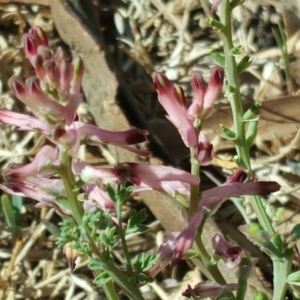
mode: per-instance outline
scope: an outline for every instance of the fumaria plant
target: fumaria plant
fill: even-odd
[[[24,81],[13,77],[9,83],[14,96],[31,110],[31,115],[0,109],[0,124],[14,126],[18,130],[39,132],[48,140],[29,164],[23,165],[9,165],[2,172],[2,182],[0,186],[3,192],[36,200],[36,207],[54,207],[62,219],[60,225],[60,235],[57,242],[63,248],[71,269],[75,268],[75,260],[79,255],[88,260],[96,284],[102,285],[108,299],[119,299],[114,284],[119,286],[130,299],[143,299],[140,287],[153,279],[167,264],[175,264],[192,256],[200,260],[211,275],[211,280],[201,282],[194,287],[188,286],[183,295],[192,299],[211,297],[218,299],[244,299],[248,287],[247,282],[256,260],[245,256],[243,249],[226,241],[220,234],[216,233],[212,241],[214,253],[209,253],[202,241],[202,233],[205,228],[205,221],[230,197],[252,196],[251,204],[257,215],[257,223],[246,224],[239,229],[272,258],[274,269],[274,299],[284,299],[289,283],[293,288],[296,296],[300,272],[291,273],[294,242],[297,238],[297,229],[293,233],[295,238],[285,242],[275,231],[271,219],[267,214],[261,196],[280,190],[280,186],[275,182],[256,181],[251,168],[249,150],[255,137],[258,119],[256,115],[257,102],[248,112],[242,109],[238,79],[249,63],[248,55],[237,61],[240,48],[232,44],[231,11],[240,4],[239,0],[218,0],[212,6],[214,12],[220,4],[221,20],[208,20],[219,33],[223,41],[224,53],[211,52],[218,65],[212,71],[209,83],[205,82],[201,74],[194,74],[191,83],[193,97],[189,103],[182,88],[170,82],[163,73],[153,73],[153,79],[159,101],[165,110],[166,116],[178,130],[184,143],[190,150],[191,173],[170,167],[129,162],[122,162],[110,168],[92,166],[77,157],[80,146],[88,144],[111,144],[143,156],[149,155],[148,151],[138,149],[134,145],[144,141],[149,133],[138,128],[120,132],[110,131],[77,120],[77,108],[82,100],[81,83],[84,72],[84,63],[79,55],[69,62],[62,49],[58,48],[53,52],[49,47],[48,38],[41,27],[32,28],[24,37],[24,47],[26,55],[35,70],[35,76]],[[122,218],[122,207],[129,197],[146,190],[153,190],[168,194],[182,204],[182,213],[188,223],[182,232],[173,232],[168,235],[156,253],[143,253],[132,258],[127,248],[126,235],[148,230],[144,222],[147,217],[146,210],[132,210],[126,224]],[[236,162],[239,166],[223,185],[201,192],[199,174],[201,166],[209,165],[214,156],[213,146],[201,130],[206,119],[213,111],[213,106],[223,88],[233,110],[234,129],[221,127],[223,136],[235,143],[237,152]],[[237,269],[237,282],[228,283],[219,270],[217,261],[224,260],[228,269]],[[114,260],[113,251],[117,245],[122,245],[125,266],[119,267]],[[268,299],[264,292],[254,289],[254,299]]]

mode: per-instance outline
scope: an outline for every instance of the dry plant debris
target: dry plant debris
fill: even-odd
[[[207,54],[211,49],[220,50],[221,44],[217,33],[209,27],[206,20],[211,16],[210,5],[207,1],[185,0],[164,1],[160,0],[130,1],[114,1],[104,9],[113,15],[101,24],[105,34],[114,38],[106,42],[113,45],[113,54],[133,95],[138,99],[139,109],[154,131],[166,125],[161,108],[157,104],[149,76],[154,70],[165,72],[168,77],[190,91],[189,83],[193,72],[200,71],[208,76],[213,63]],[[6,226],[1,213],[0,238],[0,299],[104,299],[101,290],[95,287],[91,281],[85,262],[78,262],[74,274],[68,269],[61,249],[55,247],[55,237],[46,228],[46,221],[59,222],[59,219],[53,210],[36,210],[31,201],[25,200],[22,209],[22,230],[16,239]],[[300,46],[299,15],[279,2],[267,1],[247,1],[235,11],[233,23],[235,43],[242,45],[243,52],[253,56],[253,64],[241,78],[241,87],[245,100],[273,98],[291,93],[296,94],[299,89],[299,68]],[[7,81],[13,74],[25,78],[32,72],[21,48],[21,35],[33,26],[41,26],[51,34],[53,45],[58,42],[47,1],[18,1],[0,0],[0,79],[1,107],[15,109],[17,105],[8,91]],[[299,160],[299,132],[283,141],[275,136],[268,148],[272,150],[267,154],[256,147],[253,152],[253,163],[258,179],[277,180],[284,188],[271,203],[282,203],[286,209],[282,216],[278,216],[278,223],[284,235],[295,224],[299,223],[299,164],[294,161]],[[15,131],[1,127],[0,132],[0,160],[2,166],[9,163],[18,163],[29,160],[44,142],[39,136]],[[187,282],[197,282],[201,279],[199,270],[195,269],[184,273],[179,266],[162,274],[158,282],[145,287],[145,299],[182,299],[180,289]],[[130,250],[133,255],[141,251],[155,249],[155,236],[158,240],[162,233],[159,221],[151,220],[151,230],[143,236],[132,236]],[[283,24],[287,37],[287,46],[293,81],[292,89],[288,88],[283,72],[285,68],[281,53],[276,44],[272,30],[277,30],[279,22]],[[102,156],[97,149],[83,149],[81,154],[97,164],[105,164],[114,163],[106,149],[102,149]],[[220,213],[226,220],[235,223],[239,219],[233,205],[225,207]],[[232,155],[231,150],[221,150],[218,155],[222,161],[229,160]],[[163,142],[171,132],[171,138],[178,141],[175,131],[169,130],[158,137]],[[218,176],[216,169],[211,168],[205,173],[214,180]],[[134,206],[142,206],[139,198],[128,204],[128,209]],[[79,112],[81,118],[89,118],[84,105]],[[170,154],[180,160],[184,159],[185,153],[179,154]],[[227,232],[230,238],[234,239],[234,232]],[[116,258],[122,263],[120,254],[116,252]],[[180,147],[180,140],[174,148]],[[223,99],[219,104],[227,104]],[[18,111],[25,108],[17,106]],[[247,214],[252,217],[250,209]]]

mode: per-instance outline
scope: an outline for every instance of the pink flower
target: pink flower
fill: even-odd
[[[127,150],[142,156],[149,155],[150,151],[138,149],[130,146],[129,145],[140,143],[146,141],[146,136],[148,135],[148,131],[140,129],[131,129],[124,131],[115,131],[105,130],[91,124],[87,124],[82,122],[74,122],[75,127],[79,133],[82,139],[85,139],[88,144],[97,144],[101,143],[110,144],[123,148]]]
[[[239,182],[234,182],[232,183],[226,183],[225,185],[207,190],[202,193],[202,197],[200,202],[198,211],[194,215],[191,219],[186,229],[182,231],[178,237],[178,241],[173,254],[172,262],[175,263],[186,254],[187,250],[192,246],[192,241],[194,240],[196,232],[202,222],[204,215],[213,215],[216,211],[224,201],[231,197],[239,197],[243,195],[267,195],[280,189],[279,183],[273,182],[247,182],[243,183]]]
[[[163,107],[167,113],[167,117],[173,124],[178,130],[184,142],[187,147],[192,147],[196,146],[197,142],[197,138],[195,130],[192,121],[189,117],[187,113],[186,101],[183,92],[180,88],[176,89],[175,87],[168,79],[164,74],[160,73],[153,73],[153,79],[156,90],[158,94],[158,99]]]
[[[15,126],[20,130],[24,131],[31,130],[35,130],[40,132],[46,135],[47,136],[51,135],[52,131],[52,127],[48,124],[45,122],[30,116],[23,114],[13,112],[0,108],[0,124],[3,125],[10,125]]]
[[[218,8],[219,5],[221,4],[222,0],[214,0],[212,5],[211,8],[211,12],[214,13],[215,13]]]
[[[188,289],[184,292],[182,294],[183,296],[188,297],[192,297],[195,299],[201,299],[209,297],[213,297],[214,299],[224,292],[232,292],[238,289],[239,285],[237,284],[226,284],[222,285],[215,282],[200,282],[193,288],[192,289],[190,285],[188,285]]]
[[[96,208],[100,208],[101,210],[106,211],[114,212],[115,210],[115,206],[114,202],[110,199],[107,193],[107,192],[95,185],[88,184],[83,187],[88,195],[88,200],[84,201],[83,205],[84,209],[84,210],[88,210]]]
[[[165,239],[156,252],[160,254],[159,258],[155,264],[151,269],[146,272],[146,274],[152,277],[154,277],[164,268],[168,265],[169,265],[175,248],[177,238],[180,233],[181,232],[171,232]]]
[[[196,158],[200,164],[200,165],[205,166],[209,165],[213,159],[214,155],[213,146],[207,138],[204,133],[200,132],[199,135],[198,139],[197,150],[195,154],[196,156]]]
[[[224,77],[224,73],[223,69],[219,67],[215,67],[212,72],[211,78],[210,79],[208,85],[204,82],[202,76],[198,74],[195,74],[192,79],[191,85],[194,93],[194,97],[193,98],[192,103],[188,109],[188,113],[195,118],[200,118],[198,119],[203,120],[207,117],[212,113],[214,107],[214,103],[219,96],[222,90],[223,83]]]
[[[35,200],[39,203],[35,206],[38,207],[52,207],[57,206],[57,203],[56,198],[60,195],[52,193],[51,192],[50,194],[48,190],[44,190],[43,187],[32,184],[26,181],[13,181],[8,183],[2,184],[0,184],[0,189],[7,193],[23,197],[27,197]],[[52,183],[52,187],[57,190],[57,182],[55,181],[53,182]],[[46,181],[40,180],[40,184],[41,183]],[[48,183],[48,188],[49,186],[49,181]],[[53,192],[54,189],[51,191]]]
[[[242,258],[241,256],[242,250],[239,246],[236,246],[224,240],[224,239],[221,235],[217,234],[213,237],[212,241],[213,249],[215,250],[215,254],[216,256],[221,258],[226,264],[226,265],[229,269],[233,269],[237,267],[240,263]]]
[[[60,48],[53,54],[48,45],[48,40],[45,32],[39,26],[30,30],[24,37],[24,46],[26,55],[35,69],[37,79],[31,79],[26,85],[17,79],[11,79],[10,83],[12,90],[16,97],[30,108],[35,116],[49,123],[58,126],[70,125],[75,119],[78,106],[82,98],[81,89],[81,85],[84,69],[84,65],[82,59],[78,56],[74,58],[72,62],[69,62]]]
[[[4,171],[2,175],[6,180],[10,180],[14,179],[21,180],[26,178],[32,175],[40,174],[43,170],[47,170],[54,162],[58,160],[58,153],[55,148],[51,147],[52,146],[44,145],[36,155],[31,163],[18,167],[11,165],[10,164],[9,169],[8,171]]]
[[[199,178],[184,171],[169,167],[161,166],[156,166],[138,163],[122,163],[111,169],[105,168],[95,168],[89,165],[85,165],[79,162],[76,162],[73,168],[76,173],[81,175],[81,179],[85,182],[94,182],[105,181],[114,182],[127,181],[145,190],[157,190],[166,192],[170,194],[175,192],[174,188],[178,188],[178,192],[188,195],[189,193],[189,187],[183,184],[191,184],[195,185],[199,184],[200,180]]]

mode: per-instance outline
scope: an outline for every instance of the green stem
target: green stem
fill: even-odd
[[[124,257],[126,264],[126,266],[127,272],[132,281],[133,277],[133,270],[132,268],[130,256],[128,250],[127,243],[126,243],[124,231],[122,227],[121,209],[121,205],[119,202],[117,205],[117,214],[119,229],[119,235],[121,240]]]
[[[217,265],[211,262],[211,258],[203,244],[201,237],[206,218],[204,218],[201,225],[198,230],[195,237],[194,246],[200,260],[208,270],[214,280],[221,284],[225,284],[226,282],[218,268]],[[190,202],[189,213],[190,220],[192,217],[199,208],[199,202],[201,201],[199,191],[199,185],[192,185],[191,188]],[[194,149],[191,149],[191,174],[198,176],[200,175],[200,167],[198,162],[193,157]]]
[[[218,268],[217,265],[211,262],[211,258],[204,246],[201,239],[201,233],[198,231],[196,234],[194,245],[195,248],[201,261],[206,268],[209,272],[213,279],[220,284],[226,284],[226,282],[224,278]]]
[[[245,299],[245,295],[247,290],[247,280],[243,279],[239,279],[238,282],[238,289],[236,295],[236,300],[243,300]]]
[[[233,117],[234,129],[236,136],[235,142],[236,146],[236,150],[239,157],[244,167],[251,171],[251,168],[248,150],[246,146],[245,133],[245,125],[242,119],[243,114],[243,110],[240,92],[239,87],[239,76],[238,72],[235,58],[230,51],[234,48],[232,39],[231,18],[231,8],[229,0],[223,0],[221,3],[221,21],[224,26],[222,30],[223,47],[224,51],[225,63],[225,70],[228,87],[230,87],[230,93],[228,93],[228,99],[230,103]]]
[[[66,193],[70,206],[73,218],[74,218],[78,226],[82,224],[83,208],[80,204],[78,200],[78,193],[73,191],[73,189],[75,185],[75,178],[70,166],[72,165],[72,158],[68,153],[67,151],[61,151],[60,155],[61,155],[60,159],[61,165],[61,176],[64,183],[64,188],[65,186]]]
[[[144,300],[136,284],[134,284],[128,276],[127,276],[115,266],[113,262],[111,262],[104,257],[101,253],[98,247],[93,239],[89,233],[88,235],[88,228],[86,228],[87,232],[87,237],[89,241],[89,245],[91,246],[92,252],[100,261],[103,267],[103,268],[112,279],[112,280],[118,284],[129,297],[130,299],[139,300]],[[103,289],[107,296],[109,300],[118,299],[118,297],[114,298],[116,294],[115,289],[113,292],[112,289],[114,289],[113,284],[108,282],[102,285]]]
[[[78,200],[78,192],[74,191],[73,189],[76,183],[74,175],[71,168],[72,162],[72,158],[67,151],[63,151],[60,153],[61,169],[61,176],[64,183],[67,198],[68,198],[73,217],[78,225],[82,225],[83,212],[83,208]],[[119,270],[115,266],[110,265],[109,267],[105,269],[114,281],[115,280],[124,291],[134,299],[141,300],[143,299],[137,286],[127,281],[127,277]],[[85,225],[85,228],[89,242],[94,254],[100,259],[101,262],[104,266],[108,263],[102,257],[97,246],[91,236],[89,229]],[[113,300],[117,300],[119,298],[114,288],[113,284],[110,280],[109,282],[102,284],[103,289],[108,299]]]
[[[275,231],[272,225],[271,220],[267,214],[263,205],[260,197],[258,196],[251,196],[251,205],[255,213],[260,225],[262,226],[264,230],[268,231],[269,234],[272,235],[276,232]]]
[[[110,281],[102,285],[103,291],[104,289],[105,294],[109,300],[119,300],[119,298],[118,294],[117,294],[112,281]]]
[[[274,280],[273,278],[274,285],[273,300],[284,300],[285,298],[288,287],[288,282],[287,284],[286,279],[289,274],[291,270],[293,254],[292,250],[288,249],[285,254],[284,252],[284,256],[285,257],[281,258],[272,257],[273,262],[274,274]]]
[[[225,62],[225,71],[228,85],[233,91],[228,97],[231,106],[234,124],[234,128],[236,136],[235,144],[237,153],[244,167],[246,167],[251,173],[251,168],[249,150],[245,138],[245,125],[242,118],[244,113],[239,88],[239,75],[237,70],[237,66],[235,58],[230,52],[234,47],[232,39],[231,14],[232,9],[229,0],[223,0],[221,3],[221,21],[224,26],[222,30],[222,35],[224,52]],[[262,227],[272,235],[274,232],[271,221],[267,215],[261,201],[260,197],[251,197],[251,204]]]
[[[191,185],[190,201],[189,210],[189,218],[191,219],[192,217],[198,209],[199,208],[200,196],[199,189],[199,185]],[[190,150],[191,154],[191,174],[197,176],[199,176],[200,172],[200,167],[198,161],[197,162],[194,158],[194,149],[192,149]]]
[[[240,2],[232,0],[231,5],[229,0],[222,0],[221,5],[221,22],[224,26],[221,31],[222,35],[225,61],[225,72],[227,80],[228,93],[228,97],[231,107],[233,116],[235,135],[236,133],[235,144],[237,153],[241,164],[251,172],[251,168],[249,152],[249,148],[246,143],[245,125],[242,119],[244,113],[242,106],[241,97],[239,89],[239,77],[235,57],[229,52],[234,48],[232,40],[231,16],[232,8]],[[273,261],[274,273],[274,293],[273,300],[282,300],[285,296],[287,288],[286,278],[289,273],[291,268],[292,256],[289,250],[282,254],[281,258],[271,255]],[[272,236],[275,232],[270,219],[267,215],[260,197],[256,196],[251,197],[251,203],[259,222],[264,229],[268,231]],[[242,297],[244,292],[244,288],[242,283],[241,291],[237,295]]]

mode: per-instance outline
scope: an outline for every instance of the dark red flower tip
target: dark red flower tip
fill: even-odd
[[[128,134],[125,140],[126,142],[126,144],[130,145],[140,143],[146,141],[146,136],[150,133],[146,130],[138,129],[131,129],[126,133]]]

